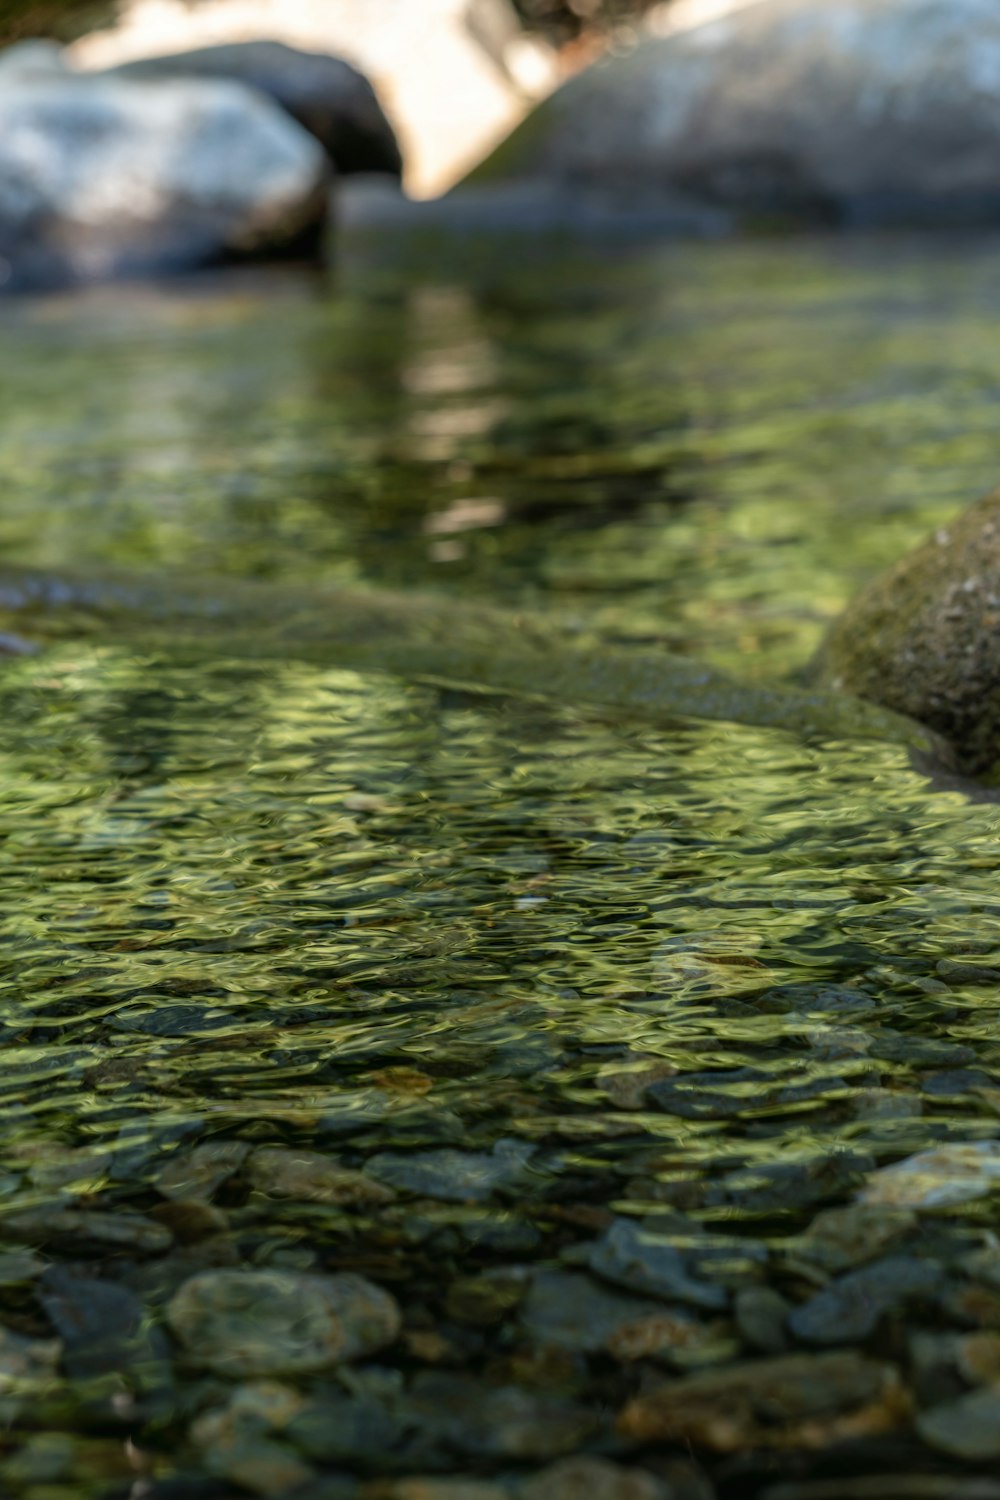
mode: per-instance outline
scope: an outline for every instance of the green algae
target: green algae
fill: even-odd
[[[818,680],[836,688],[841,687],[920,719],[946,737],[956,748],[961,762],[971,773],[982,773],[995,764],[1000,748],[1000,674],[996,642],[1000,625],[1000,495],[994,491],[951,521],[884,576],[875,580],[833,627],[814,667]]]

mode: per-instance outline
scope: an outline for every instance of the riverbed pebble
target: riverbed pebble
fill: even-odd
[[[235,1378],[259,1375],[309,1373],[372,1353],[393,1341],[399,1330],[400,1312],[392,1296],[360,1275],[322,1276],[279,1271],[213,1270],[192,1277],[181,1286],[167,1306],[167,1322],[192,1363]]]

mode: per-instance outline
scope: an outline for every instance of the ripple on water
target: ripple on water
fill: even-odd
[[[889,746],[801,743],[780,733],[680,722],[668,731],[313,667],[135,655],[125,639],[113,650],[68,643],[5,663],[0,680],[0,1405],[6,1429],[0,1488],[23,1500],[191,1494],[302,1494],[304,1500],[379,1500],[592,1494],[614,1500],[889,1494],[994,1498],[1000,1297],[993,1160],[1000,1141],[1000,810],[933,789]],[[654,257],[592,295],[581,280],[377,292],[333,302],[310,282],[230,283],[226,294],[124,292],[6,307],[4,546],[46,566],[86,557],[186,567],[211,553],[229,572],[430,584],[511,602],[554,603],[620,636],[662,638],[758,669],[801,660],[853,579],[987,480],[995,458],[995,256],[953,248],[897,250],[889,279],[876,251],[802,243]],[[278,1327],[262,1338],[255,1298]],[[60,521],[38,537],[40,506]]]

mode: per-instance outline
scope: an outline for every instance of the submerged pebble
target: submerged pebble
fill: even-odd
[[[40,1302],[64,1346],[64,1365],[69,1376],[84,1379],[105,1374],[122,1374],[141,1389],[154,1390],[168,1388],[173,1382],[168,1342],[162,1330],[152,1325],[141,1300],[125,1286],[87,1276],[78,1276],[57,1265],[45,1272],[40,1284]]]
[[[397,1189],[449,1202],[485,1202],[497,1192],[514,1190],[530,1181],[530,1164],[535,1149],[523,1142],[500,1140],[489,1153],[476,1153],[450,1149],[405,1153],[384,1152],[376,1154],[367,1162],[367,1172],[379,1181]]]
[[[929,1296],[940,1285],[941,1269],[933,1263],[897,1255],[836,1278],[822,1291],[790,1314],[787,1327],[794,1337],[804,1342],[823,1344],[862,1342],[872,1334],[885,1315],[906,1305],[912,1299]]]
[[[595,1273],[630,1290],[713,1310],[726,1308],[729,1298],[723,1287],[696,1279],[689,1273],[684,1256],[666,1236],[649,1230],[631,1220],[618,1219],[588,1252],[588,1264]]]
[[[922,1412],[917,1419],[916,1425],[921,1437],[933,1448],[962,1459],[973,1461],[1000,1459],[1000,1386],[970,1392],[958,1399]]]
[[[393,1201],[395,1192],[363,1172],[344,1167],[334,1159],[316,1152],[269,1148],[260,1148],[252,1153],[246,1165],[246,1176],[254,1188],[267,1195],[341,1207],[371,1208]]]
[[[488,1386],[472,1378],[432,1373],[417,1377],[405,1407],[412,1422],[424,1431],[435,1433],[452,1450],[467,1457],[523,1461],[551,1459],[574,1452],[603,1427],[602,1415],[568,1398],[545,1390],[516,1385]]]
[[[400,1314],[393,1297],[359,1275],[326,1276],[240,1269],[206,1271],[185,1281],[166,1307],[169,1325],[192,1363],[233,1378],[261,1375],[309,1373],[373,1353],[393,1341],[399,1332]]]
[[[974,1200],[1000,1188],[1000,1142],[989,1140],[950,1143],[915,1155],[882,1169],[871,1176],[859,1196],[861,1203],[916,1209],[929,1209],[953,1206]]]
[[[909,1402],[895,1368],[850,1350],[833,1354],[784,1356],[695,1374],[635,1397],[621,1412],[618,1428],[625,1437],[644,1442],[678,1441],[700,1445],[719,1452],[734,1453],[749,1447],[814,1447],[892,1430],[905,1419]]]

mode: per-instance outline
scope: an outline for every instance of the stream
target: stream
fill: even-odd
[[[273,648],[281,600],[337,589],[381,590],[558,622],[625,653],[681,653],[751,685],[800,679],[828,624],[859,587],[1000,476],[1000,260],[994,238],[793,239],[480,256],[443,250],[413,267],[348,265],[330,278],[292,267],[0,302],[0,541],[4,568],[227,580],[273,602],[237,627],[92,634],[84,606],[0,662],[0,1494],[21,1500],[803,1500],[1000,1500],[1000,808],[929,780],[901,744],[777,728],[492,694],[398,672],[391,646],[355,666]]]

